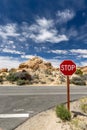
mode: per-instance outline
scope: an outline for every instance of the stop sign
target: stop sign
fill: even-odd
[[[69,76],[67,75],[72,75],[76,70],[76,64],[71,60],[64,60],[60,65],[60,70],[63,74]]]

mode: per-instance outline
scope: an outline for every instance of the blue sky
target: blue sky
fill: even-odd
[[[63,60],[68,59],[72,60],[78,65],[83,66],[87,65],[87,1],[85,0],[78,0],[80,1],[72,0],[20,0],[0,0],[0,68],[5,67],[11,68],[12,67],[17,67],[20,63],[25,61],[35,56],[38,56],[50,62],[55,66],[59,66],[59,65]]]

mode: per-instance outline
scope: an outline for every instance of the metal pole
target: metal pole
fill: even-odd
[[[69,112],[70,110],[70,85],[69,76],[67,76],[67,106]]]

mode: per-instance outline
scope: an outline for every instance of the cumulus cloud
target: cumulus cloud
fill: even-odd
[[[8,69],[18,67],[20,63],[21,63],[19,59],[11,57],[6,56],[8,57],[4,56],[0,56],[0,68],[10,68]]]
[[[82,58],[86,59],[87,57],[87,49],[74,49],[70,50],[71,53],[75,55],[77,55],[78,58]]]
[[[22,51],[24,50],[22,49],[25,45],[24,51],[26,51],[26,50],[29,46],[29,45],[28,41],[32,39],[35,43],[43,43],[47,42],[52,43],[58,43],[60,42],[69,40],[67,36],[63,33],[60,34],[56,28],[55,23],[54,25],[54,20],[52,19],[46,19],[45,17],[41,18],[37,17],[35,21],[37,21],[33,24],[29,25],[28,23],[24,22],[23,22],[19,27],[17,23],[9,23],[5,25],[0,25],[0,40],[1,44],[0,45],[0,50],[3,52],[14,54],[21,54],[21,50]],[[20,46],[20,50],[19,52],[19,48]]]
[[[72,19],[75,15],[74,11],[67,9],[66,9],[62,11],[58,11],[56,15],[58,20],[58,23],[65,23]]]
[[[68,39],[68,37],[67,36],[63,34],[59,34],[57,29],[55,28],[53,20],[48,20],[45,18],[39,19],[41,18],[37,19],[35,24],[34,24],[29,27],[30,33],[29,37],[33,40],[38,43],[50,42],[51,43],[58,43],[62,41],[67,41]]]

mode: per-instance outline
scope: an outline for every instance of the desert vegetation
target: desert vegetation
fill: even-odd
[[[64,105],[65,104],[61,104],[60,106],[59,104],[56,108],[56,112],[58,118],[59,116],[61,120],[62,119],[64,121],[70,121],[71,119],[71,114]]]
[[[15,84],[20,85],[29,84],[32,79],[31,75],[24,70],[23,71],[17,72],[11,72],[7,75],[6,79],[10,82],[13,83],[17,83]]]

